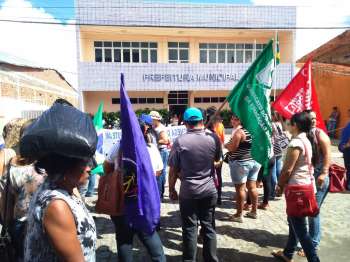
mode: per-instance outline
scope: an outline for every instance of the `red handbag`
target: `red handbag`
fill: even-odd
[[[330,185],[329,192],[335,193],[339,192],[343,192],[346,191],[346,169],[336,164],[332,164],[329,169],[330,181]]]
[[[314,180],[311,163],[311,159],[307,150],[307,148],[302,140],[305,150],[309,165],[309,173],[311,177],[311,184],[303,185],[287,185],[285,189],[286,207],[286,211],[288,216],[295,217],[313,217],[319,215],[319,210],[318,205],[316,199],[314,188],[314,184],[313,180]]]

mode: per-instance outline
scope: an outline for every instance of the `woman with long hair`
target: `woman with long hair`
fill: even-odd
[[[292,135],[292,139],[288,147],[287,153],[276,190],[276,195],[281,195],[285,188],[289,185],[314,185],[314,180],[312,174],[312,165],[311,161],[312,151],[312,146],[306,135],[311,130],[311,119],[307,112],[294,114],[290,121],[289,130]],[[284,250],[276,251],[272,252],[272,255],[287,262],[292,261],[293,256],[297,249],[298,238],[309,262],[315,262],[320,261],[307,228],[307,216],[302,217],[288,216],[289,230],[288,240]]]

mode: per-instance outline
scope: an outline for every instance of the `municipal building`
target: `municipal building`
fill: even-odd
[[[283,89],[291,79],[294,73],[295,59],[295,41],[296,7],[237,5],[230,4],[166,3],[136,0],[125,1],[99,0],[76,0],[77,40],[78,75],[81,107],[87,112],[94,113],[100,102],[104,101],[105,111],[118,111],[120,107],[119,87],[120,83],[120,73],[124,73],[126,88],[135,110],[144,108],[167,109],[175,113],[181,113],[187,106],[196,106],[204,109],[210,106],[219,106],[241,77],[255,58],[259,55],[267,42],[278,34],[281,57],[280,63],[277,68],[277,74],[274,88]]]

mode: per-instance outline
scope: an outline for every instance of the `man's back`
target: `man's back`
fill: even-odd
[[[216,190],[213,178],[214,174],[214,161],[220,160],[221,150],[220,142],[217,136],[211,132],[200,129],[192,129],[185,134],[179,137],[174,143],[169,160],[169,165],[178,169],[180,173],[181,184],[180,193],[180,198],[202,198],[216,193]]]

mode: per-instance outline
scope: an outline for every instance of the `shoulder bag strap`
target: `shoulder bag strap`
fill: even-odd
[[[313,178],[312,165],[311,158],[309,152],[305,143],[303,140],[304,139],[299,138],[302,142],[304,147],[306,158],[307,156],[308,167],[309,171],[309,175]]]

